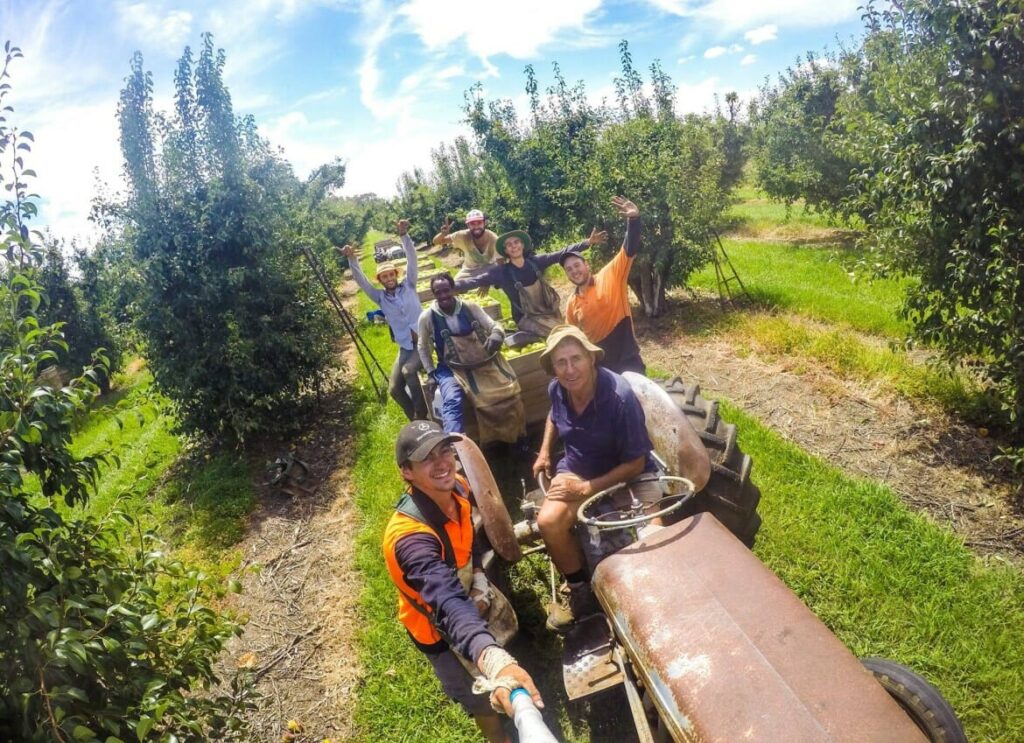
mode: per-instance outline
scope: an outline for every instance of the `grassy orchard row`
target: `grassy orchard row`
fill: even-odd
[[[182,458],[187,455],[185,444],[173,431],[174,421],[167,401],[152,388],[152,376],[138,360],[114,378],[114,390],[83,421],[73,437],[72,450],[77,457],[107,452],[110,460],[100,470],[96,493],[84,504],[71,509],[58,500],[52,506],[73,516],[88,515],[99,518],[118,508],[137,519],[142,529],[154,528],[170,543],[179,557],[215,575],[226,576],[238,565],[240,556],[233,546],[244,536],[246,519],[256,502],[248,467],[242,460],[225,453],[212,454],[192,463]]]
[[[850,477],[798,449],[752,417],[725,404],[723,414],[740,428],[740,443],[755,461],[754,476],[763,493],[761,512],[765,521],[755,551],[858,656],[883,655],[912,665],[939,686],[961,716],[971,741],[1013,741],[1024,728],[1024,680],[1018,670],[1024,666],[1024,577],[1014,567],[979,561],[950,533],[908,510],[888,488],[871,481]],[[365,741],[415,740],[427,728],[436,741],[462,741],[474,735],[471,724],[444,698],[426,663],[408,641],[395,617],[395,595],[380,554],[380,537],[402,485],[393,461],[394,439],[404,420],[392,403],[382,409],[367,396],[360,415],[355,482],[364,525],[358,537],[357,562],[365,580],[362,602],[364,628],[360,638],[360,656],[366,672],[355,715]],[[367,327],[367,339],[381,359],[390,359],[394,352],[385,327]],[[560,710],[567,741],[585,740],[582,726]],[[362,296],[360,310],[372,308]]]
[[[865,254],[857,249],[835,245],[807,246],[753,239],[725,239],[723,243],[739,275],[755,303],[755,310],[725,314],[709,313],[693,322],[696,332],[727,333],[730,340],[741,349],[753,350],[765,358],[809,359],[841,377],[882,386],[885,390],[932,404],[975,421],[984,421],[996,415],[997,405],[970,374],[949,371],[915,360],[900,343],[910,333],[910,326],[898,315],[909,278],[871,278],[859,271]],[[748,199],[732,208],[742,231],[760,226],[763,210],[777,216],[785,207],[759,205]],[[797,238],[823,226],[821,216],[794,211],[790,226]],[[718,294],[713,265],[691,276],[690,286],[712,294]]]

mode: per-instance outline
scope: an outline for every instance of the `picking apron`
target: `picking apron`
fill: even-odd
[[[529,286],[524,285],[520,282],[515,282],[514,286],[518,292],[519,299],[523,314],[516,325],[522,330],[545,339],[554,327],[565,322],[560,306],[560,297],[557,291],[544,280],[533,264],[527,261],[534,270],[537,280]]]
[[[521,397],[521,389],[515,373],[500,353],[489,359],[484,348],[486,337],[478,322],[473,321],[468,335],[454,336],[446,326],[440,331],[445,344],[445,362],[452,370],[456,379],[476,412],[481,446],[492,441],[515,442],[525,431],[525,412]]]

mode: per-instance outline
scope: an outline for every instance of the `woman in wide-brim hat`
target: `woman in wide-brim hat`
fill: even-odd
[[[559,293],[544,279],[544,271],[550,266],[561,261],[566,254],[584,250],[607,239],[607,234],[594,229],[588,239],[552,253],[536,254],[529,234],[523,230],[512,230],[497,237],[496,249],[506,262],[501,265],[492,266],[479,276],[456,280],[456,287],[459,292],[490,285],[499,286],[509,298],[513,318],[521,332],[528,334],[527,339],[546,338],[552,328],[564,322]]]

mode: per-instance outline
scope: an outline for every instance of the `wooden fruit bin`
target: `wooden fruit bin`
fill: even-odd
[[[508,359],[510,365],[515,372],[519,381],[527,426],[543,424],[551,407],[547,389],[551,379],[539,364],[539,357],[543,349],[538,350]],[[478,441],[478,430],[474,411],[469,403],[465,401],[463,411],[467,436]],[[427,378],[421,374],[420,380],[423,387],[429,411],[433,416],[433,401],[431,396],[427,395],[425,383]]]

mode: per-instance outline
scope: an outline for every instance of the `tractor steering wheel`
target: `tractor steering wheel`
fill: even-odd
[[[681,487],[681,492],[674,493],[663,498],[662,502],[672,500],[670,504],[651,513],[643,513],[644,505],[631,496],[631,504],[625,509],[617,508],[595,516],[587,516],[588,510],[603,502],[622,489],[628,487],[630,483],[621,483],[593,495],[580,505],[577,513],[579,521],[586,526],[599,530],[615,530],[639,526],[677,511],[694,496],[694,486],[692,481],[686,478],[666,475],[657,478],[659,483],[670,483]]]

